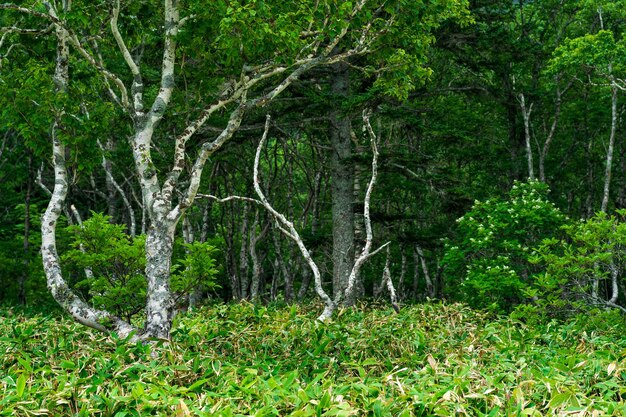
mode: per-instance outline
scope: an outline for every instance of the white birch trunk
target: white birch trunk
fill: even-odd
[[[610,187],[612,168],[612,162],[613,158],[615,137],[617,126],[617,97],[618,89],[611,75],[611,125],[608,149],[607,150],[605,173],[603,195],[601,206],[601,211],[606,214],[610,195]]]
[[[530,121],[530,117],[532,110],[532,102],[527,109],[525,101],[525,97],[523,93],[519,94],[520,105],[522,112],[524,123],[525,141],[527,158],[528,172],[528,177],[531,182],[535,180],[533,159],[531,142]]]
[[[268,135],[270,124],[270,118],[268,114],[266,121],[265,129],[256,151],[254,166],[254,177],[253,181],[255,190],[259,198],[261,203],[277,222],[279,228],[285,235],[293,240],[297,245],[310,267],[314,277],[314,285],[317,293],[324,303],[325,307],[323,313],[317,318],[322,322],[330,319],[336,307],[337,306],[324,290],[322,284],[320,271],[303,242],[293,223],[289,221],[281,214],[274,209],[268,201],[260,187],[259,178],[259,170],[260,154]]]
[[[103,331],[116,331],[120,337],[127,337],[138,330],[129,324],[107,312],[94,309],[82,301],[70,288],[63,278],[56,243],[56,228],[58,220],[63,209],[68,191],[68,182],[65,161],[65,147],[56,134],[60,126],[62,114],[58,114],[51,131],[55,184],[50,200],[42,219],[42,245],[41,249],[44,271],[46,276],[48,289],[56,301],[77,321],[87,326]],[[58,93],[63,94],[67,91],[69,76],[68,66],[69,62],[68,32],[59,25],[54,25],[58,44],[57,49],[57,60],[54,77],[55,88]],[[56,17],[55,11],[50,8],[49,13]],[[139,336],[135,333],[134,340]]]
[[[366,236],[366,242],[360,254],[354,264],[348,279],[348,283],[343,297],[348,300],[353,299],[353,292],[355,289],[356,280],[362,266],[368,258],[374,255],[390,243],[389,241],[371,253],[371,249],[373,236],[370,215],[370,201],[373,188],[376,182],[378,169],[378,151],[376,143],[377,139],[375,134],[372,129],[369,119],[369,115],[365,110],[363,113],[363,120],[366,130],[369,135],[373,154],[372,163],[372,174],[366,192],[364,200],[364,209],[363,213]],[[342,294],[335,298],[335,304],[341,302]]]
[[[146,241],[146,266],[147,292],[145,333],[148,338],[169,339],[174,311],[174,305],[170,285],[171,258],[172,256],[175,225],[154,221],[148,229]]]

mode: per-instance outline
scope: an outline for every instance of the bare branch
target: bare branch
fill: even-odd
[[[269,130],[271,118],[267,114],[265,129],[256,151],[253,173],[253,182],[255,191],[261,202],[266,209],[273,217],[277,222],[281,231],[286,232],[286,236],[293,240],[297,245],[301,253],[309,265],[313,273],[315,282],[315,288],[318,295],[325,304],[325,308],[322,314],[317,319],[324,321],[330,319],[335,309],[335,304],[323,289],[322,284],[320,271],[310,254],[303,241],[292,222],[286,219],[284,215],[276,211],[268,201],[260,187],[259,178],[259,167],[261,151],[266,141]]]
[[[121,52],[123,57],[133,76],[132,92],[133,98],[133,105],[136,117],[143,115],[143,83],[139,67],[134,60],[123,39],[119,31],[118,20],[120,9],[120,0],[115,0],[110,21],[110,25],[113,36]]]
[[[212,195],[202,194],[198,193],[195,198],[198,199],[203,198],[210,199],[220,204],[235,200],[242,201],[251,202],[257,204],[262,205],[262,201],[248,197],[232,195],[224,198],[220,198],[216,196]]]
[[[375,251],[370,253],[373,236],[370,215],[370,202],[371,196],[377,177],[378,159],[377,138],[371,126],[369,118],[371,114],[365,109],[362,116],[364,125],[366,130],[369,135],[373,154],[372,161],[372,174],[366,192],[364,200],[364,223],[366,231],[366,242],[360,254],[354,264],[348,279],[348,284],[344,293],[338,292],[335,302],[340,303],[342,295],[349,301],[352,297],[357,277],[360,269],[367,259],[375,254],[388,244],[383,245]]]
[[[136,223],[135,216],[133,208],[124,191],[119,184],[115,179],[107,163],[104,147],[98,139],[97,142],[102,152],[102,166],[104,170],[107,177],[113,186],[119,193],[126,208],[128,212],[130,220],[130,224],[129,231],[132,238],[134,238],[136,234]]]

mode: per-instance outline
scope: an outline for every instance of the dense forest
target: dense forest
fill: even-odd
[[[393,296],[393,304],[438,299],[470,302],[471,306],[509,312],[522,306],[540,310],[549,299],[551,314],[566,314],[590,307],[623,307],[621,207],[626,206],[626,148],[621,144],[623,72],[622,26],[625,16],[621,2],[563,2],[448,1],[371,4],[362,1],[321,4],[217,3],[211,6],[173,2],[160,6],[139,2],[2,5],[2,227],[2,302],[12,304],[35,305],[51,301],[46,288],[69,311],[86,304],[128,320],[145,308],[164,315],[206,299],[298,302],[318,296],[331,312],[337,304],[351,305],[363,298]],[[159,33],[164,21],[177,21],[171,32]]]
[[[84,339],[108,336],[106,349],[134,357],[148,354],[155,340],[203,345],[186,328],[209,325],[214,316],[258,325],[283,336],[296,330],[280,326],[296,319],[314,346],[310,366],[360,324],[387,335],[383,322],[398,330],[398,341],[387,361],[368,339],[347,337],[372,355],[344,352],[352,376],[370,372],[387,385],[409,356],[420,357],[437,377],[438,361],[449,362],[428,352],[438,346],[449,355],[464,338],[494,357],[503,354],[492,349],[524,349],[522,330],[503,342],[504,334],[517,326],[539,338],[550,325],[558,332],[600,332],[615,344],[608,322],[620,327],[626,307],[626,155],[623,94],[626,89],[626,1],[592,0],[326,0],[272,1],[25,0],[0,4],[0,303],[11,342],[28,335],[45,340],[45,333],[30,333],[38,320],[50,320],[50,334],[84,332]],[[542,415],[536,410],[621,413],[606,405],[590,408],[597,398],[621,403],[623,388],[580,388],[538,389],[530,396],[490,381],[477,390],[437,388],[432,405],[409,394],[410,408],[394,408],[393,400],[407,379],[392,390],[371,395],[381,400],[378,410],[365,396],[335,407],[336,414],[321,414],[344,402],[314,390],[314,415],[355,415],[366,409],[373,415]],[[224,341],[243,328],[224,335],[218,327],[203,330],[221,340],[214,355],[238,354],[272,356],[249,341]],[[193,412],[203,415],[253,415],[258,406],[206,401]],[[534,359],[560,352],[579,358],[586,352],[557,336],[549,354],[538,339]],[[312,404],[299,395],[261,415],[283,415]],[[287,337],[266,342],[279,356],[304,348]],[[83,415],[112,415],[138,405],[87,406]],[[621,355],[597,359],[596,367],[618,378]],[[423,325],[445,328],[445,320],[454,322],[448,336],[425,341]],[[12,407],[23,397],[26,382],[16,374],[0,386],[17,391]],[[174,363],[215,370],[215,366],[167,351]],[[191,416],[183,399],[153,410]],[[195,395],[211,379],[177,379]],[[584,368],[581,362],[562,364],[569,379]],[[31,358],[4,362],[6,370],[18,363],[32,371]],[[69,358],[59,359],[64,370],[84,369]],[[59,312],[87,327],[76,330]],[[413,342],[413,326],[424,334]],[[497,338],[507,346],[487,347]],[[84,412],[77,402],[69,414]],[[306,383],[319,383],[314,371]]]

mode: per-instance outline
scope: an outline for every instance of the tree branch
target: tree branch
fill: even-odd
[[[277,222],[281,231],[288,237],[294,241],[313,272],[316,292],[325,304],[325,308],[322,314],[317,319],[324,321],[331,318],[336,306],[332,300],[323,289],[322,284],[320,271],[310,254],[299,234],[295,228],[292,222],[286,219],[285,216],[275,210],[269,202],[261,189],[259,179],[259,167],[261,151],[266,141],[269,130],[271,118],[267,114],[265,129],[256,151],[253,173],[253,182],[255,191],[262,204]]]
[[[135,115],[135,117],[141,117],[143,114],[143,82],[139,67],[134,60],[123,39],[119,31],[118,20],[120,9],[120,0],[115,0],[112,11],[110,25],[113,36],[121,52],[123,57],[133,76],[133,83],[131,88],[131,92],[133,96],[133,104]]]
[[[391,242],[388,242],[370,254],[373,236],[370,215],[370,202],[371,196],[377,177],[378,159],[377,138],[371,126],[369,118],[370,112],[364,109],[362,117],[365,128],[370,138],[371,146],[373,154],[372,161],[372,174],[366,192],[364,200],[364,223],[366,231],[366,242],[360,254],[354,264],[348,279],[348,284],[344,293],[338,292],[335,301],[338,304],[341,300],[342,296],[349,300],[352,299],[353,292],[355,287],[356,279],[362,266],[368,258],[374,255]]]

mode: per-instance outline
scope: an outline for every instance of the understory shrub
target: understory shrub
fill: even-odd
[[[343,309],[333,322],[318,323],[319,305],[266,307],[245,302],[203,307],[190,314],[181,315],[168,343],[136,344],[86,328],[66,317],[16,314],[13,310],[0,310],[0,416],[14,417],[43,416],[111,417],[134,416],[228,417],[241,416],[398,416],[402,417],[455,416],[626,416],[626,340],[622,337],[624,321],[606,315],[612,325],[600,330],[574,320],[534,328],[507,317],[495,317],[459,304],[430,303],[405,307],[400,313],[361,304],[351,309]]]
[[[562,239],[553,238],[545,239],[537,248],[530,261],[542,268],[543,272],[537,274],[532,285],[524,289],[528,299],[534,300],[533,304],[520,309],[523,314],[534,313],[547,318],[569,316],[584,312],[588,314],[592,308],[618,307],[624,298],[624,294],[618,294],[624,286],[623,274],[625,263],[626,235],[626,224],[622,220],[626,214],[626,210],[618,210],[615,216],[604,213],[597,213],[594,217],[577,221],[561,226],[565,235]]]
[[[109,216],[92,212],[92,217],[81,225],[67,227],[72,237],[71,249],[62,256],[63,265],[70,274],[72,285],[86,301],[98,308],[102,308],[128,320],[143,310],[145,305],[146,283],[144,274],[145,262],[145,236],[141,235],[133,238],[125,233],[124,226],[110,223]],[[179,301],[193,291],[200,291],[215,288],[218,271],[215,258],[217,249],[210,244],[197,242],[187,244],[177,241],[172,264],[171,287]]]
[[[490,309],[500,312],[510,311],[512,307],[522,302],[525,298],[525,291],[532,282],[533,277],[538,271],[538,267],[530,262],[532,251],[543,239],[556,236],[560,228],[565,223],[566,218],[547,197],[549,190],[546,184],[537,181],[515,182],[506,199],[492,199],[484,201],[476,201],[470,211],[456,221],[458,225],[455,238],[446,241],[443,263],[445,270],[446,287],[449,294],[469,303],[473,307]]]

